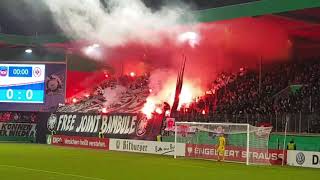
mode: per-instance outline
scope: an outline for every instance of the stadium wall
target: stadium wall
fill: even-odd
[[[316,151],[320,152],[320,135],[303,135],[295,134],[297,135],[292,134],[291,135],[287,135],[286,143],[285,144],[289,143],[290,140],[294,140],[295,144],[296,144],[297,150],[306,151]],[[269,147],[275,149],[282,149],[283,147],[284,135],[282,134],[271,134],[269,141]]]

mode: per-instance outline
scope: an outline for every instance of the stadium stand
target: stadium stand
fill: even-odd
[[[197,99],[191,106],[180,113],[177,117],[181,121],[195,119],[208,122],[229,120],[231,122],[248,122],[255,125],[267,122],[276,126],[273,120],[277,118],[279,119],[278,125],[280,130],[284,128],[284,120],[291,118],[302,118],[306,121],[312,120],[311,124],[302,123],[306,125],[304,129],[299,131],[308,132],[319,132],[319,104],[319,95],[318,91],[320,83],[319,79],[320,73],[320,63],[316,60],[309,60],[305,61],[301,61],[279,64],[266,65],[261,77],[261,84],[259,87],[259,72],[251,70],[241,71],[237,74],[221,74],[214,83],[213,93]]]
[[[122,76],[117,79],[113,78],[109,78],[99,84],[94,88],[89,90],[89,92],[82,92],[80,96],[72,97],[68,104],[57,109],[60,112],[84,112],[88,113],[99,112],[109,113],[114,112],[131,113],[135,113],[140,111],[144,105],[145,101],[149,94],[148,81],[148,76],[131,77],[129,76]],[[73,99],[77,99],[76,102],[72,102]]]
[[[259,71],[241,68],[239,72],[233,73],[221,72],[212,83],[210,88],[205,96],[196,98],[188,107],[182,106],[180,110],[174,117],[179,121],[221,122],[223,121],[249,123],[255,125],[274,125],[274,131],[283,131],[286,119],[291,119],[292,122],[288,128],[293,132],[319,132],[320,123],[319,104],[320,97],[318,91],[320,84],[320,63],[315,59],[301,61],[295,61],[278,64],[264,65],[261,77],[261,85],[259,82]],[[136,77],[124,76],[117,79],[111,77],[102,82],[88,92],[83,92],[79,95],[70,99],[68,104],[58,108],[58,112],[101,112],[108,113],[112,112],[135,113],[140,112],[149,94],[148,81],[148,75]],[[298,125],[303,120],[303,125]],[[76,102],[71,101],[76,98]]]

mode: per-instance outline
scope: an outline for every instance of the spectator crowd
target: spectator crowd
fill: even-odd
[[[260,75],[259,70],[250,70],[241,68],[239,72],[233,74],[229,73],[221,73],[213,83],[210,91],[205,96],[197,98],[190,106],[181,110],[178,116],[182,120],[215,121],[219,120],[233,122],[238,120],[238,122],[247,122],[250,117],[257,120],[250,124],[256,125],[263,120],[272,123],[271,117],[280,119],[282,115],[295,114],[317,114],[317,117],[313,116],[313,123],[320,131],[320,103],[320,94],[319,90],[320,86],[320,61],[316,60],[308,60],[302,61],[289,62],[280,64],[264,65]],[[310,127],[306,127],[304,131],[309,131]],[[288,119],[287,115],[281,119]],[[281,125],[284,129],[283,121]]]
[[[288,114],[295,114],[300,113],[300,120],[302,119],[301,114],[313,114],[312,121],[308,127],[304,127],[302,131],[306,131],[310,132],[310,126],[317,126],[320,131],[320,93],[318,92],[320,87],[320,61],[316,60],[310,60],[302,61],[297,60],[278,64],[263,65],[262,70],[241,68],[239,72],[233,73],[222,72],[216,78],[210,85],[206,95],[196,98],[193,103],[181,107],[180,111],[174,115],[177,120],[186,121],[208,121],[213,122],[217,121],[226,122],[244,122],[256,125],[267,122],[278,128],[283,130],[284,126],[284,121],[289,118]],[[120,112],[124,113],[139,112],[142,108],[150,92],[148,87],[149,81],[149,75],[146,74],[141,76],[132,76],[128,75],[117,78],[109,77],[104,81],[100,83],[88,93],[82,93],[81,97],[78,97],[76,102],[73,102],[66,106],[58,108],[58,111],[69,112],[107,112]],[[118,94],[112,94],[117,91],[122,91]],[[113,95],[117,100],[111,98]]]

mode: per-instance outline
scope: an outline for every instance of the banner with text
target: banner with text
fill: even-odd
[[[176,150],[176,155],[179,156],[185,156],[185,144],[183,143],[177,143],[175,148],[175,144],[170,142],[165,142],[149,141],[135,140],[115,139],[110,139],[110,143],[109,145],[110,150],[119,151],[133,152],[142,153],[154,154],[165,155],[174,155],[174,151]]]
[[[159,136],[162,122],[162,118],[155,118],[148,120],[144,115],[140,114],[94,114],[72,113],[56,113],[50,115],[46,124],[48,130],[55,134],[66,135],[71,136],[98,137],[99,133],[108,138],[132,139],[155,140],[158,134]]]
[[[30,137],[34,138],[36,134],[36,125],[38,124],[32,123],[0,123],[0,136],[15,137]]]
[[[250,162],[259,163],[267,163],[276,164],[280,165],[281,164],[284,157],[282,150],[270,150],[266,151],[257,149],[250,149],[249,156],[250,154]],[[217,147],[214,145],[198,144],[186,144],[186,157],[189,157],[205,159],[218,159],[218,154]],[[237,147],[231,146],[227,146],[225,150],[225,160],[227,161],[246,162],[247,153],[246,148]]]
[[[53,135],[51,138],[51,142],[48,142],[48,144],[51,144],[61,146],[77,147],[82,148],[101,149],[108,150],[109,148],[109,139],[107,138],[86,137],[72,136],[56,135]]]
[[[291,166],[307,167],[314,168],[320,168],[320,152],[304,151],[289,150],[288,153],[287,160],[287,164]]]

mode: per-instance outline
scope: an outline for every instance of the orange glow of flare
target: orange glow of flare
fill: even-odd
[[[151,94],[152,95],[147,98],[147,102],[144,105],[142,111],[147,117],[151,119],[152,117],[152,113],[156,112],[160,114],[162,114],[156,111],[159,111],[156,104],[162,104],[166,102],[172,106],[172,105],[174,101],[176,84],[175,77],[171,79],[173,80],[167,82],[159,92],[155,93],[155,91],[150,92]],[[184,82],[179,99],[178,111],[183,106],[184,106],[188,108],[195,98],[203,95],[203,91],[202,90],[199,86],[195,85],[193,81],[191,80],[186,79]],[[165,112],[167,117],[170,115],[170,110],[169,112]],[[161,107],[160,110],[162,111]]]
[[[201,94],[203,94],[202,93],[201,89],[197,87],[193,87],[190,83],[187,82],[183,85],[180,96],[179,97],[179,101],[178,110],[180,110],[181,106],[184,105],[186,106],[184,107],[189,107],[190,105],[193,101],[193,99]],[[174,97],[175,95],[176,94],[172,93],[170,98],[169,103],[172,105],[174,101]]]
[[[130,75],[131,77],[135,77],[136,75],[136,73],[135,72],[131,72]]]
[[[72,101],[73,103],[77,103],[78,100],[75,98],[73,98]]]
[[[165,115],[167,117],[169,117],[171,112],[169,111],[171,110],[166,110]]]
[[[178,109],[180,109],[182,105],[186,105],[188,108],[191,102],[192,104],[193,98],[193,90],[194,90],[190,85],[186,84],[187,85],[183,87],[182,90],[181,95],[180,93],[179,100],[180,98]]]

